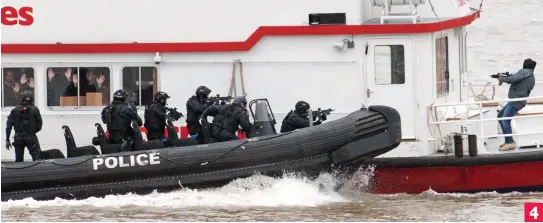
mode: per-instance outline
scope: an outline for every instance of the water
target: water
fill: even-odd
[[[430,190],[418,195],[372,195],[363,193],[363,188],[348,188],[337,192],[332,189],[338,180],[329,174],[323,174],[316,180],[310,180],[297,176],[288,176],[278,179],[258,175],[245,179],[239,179],[221,188],[202,190],[181,189],[167,194],[156,193],[144,196],[131,195],[111,196],[101,199],[93,198],[77,201],[56,200],[40,202],[29,199],[18,201],[2,202],[2,221],[9,221],[320,221],[514,221],[523,221],[523,202],[543,201],[543,193],[513,193],[500,195],[496,193],[462,194],[438,194]],[[515,71],[519,69],[524,59],[530,57],[543,64],[543,29],[543,6],[539,0],[494,0],[484,2],[482,17],[468,29],[469,53],[469,72],[478,80],[485,82],[493,80],[487,78],[488,74],[504,71]],[[506,88],[500,88],[497,97],[506,96]],[[478,6],[479,0],[466,1],[474,6]],[[541,92],[541,87],[537,86],[534,92]],[[490,90],[484,95],[491,96]]]
[[[78,201],[61,199],[39,202],[29,199],[2,203],[2,220],[9,221],[179,221],[354,221],[523,221],[523,202],[543,200],[543,194],[529,194],[513,193],[502,195],[494,193],[466,194],[438,194],[430,190],[418,195],[373,195],[361,193],[353,187],[346,186],[344,190],[334,191],[333,187],[338,181],[330,174],[323,173],[315,181],[294,175],[288,175],[279,179],[258,175],[243,179],[238,179],[227,185],[220,188],[201,190],[182,189],[169,193],[155,193],[144,196],[133,195],[109,196],[101,199],[93,198]]]

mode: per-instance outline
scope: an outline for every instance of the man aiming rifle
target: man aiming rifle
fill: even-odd
[[[523,68],[513,75],[508,72],[491,75],[492,78],[498,79],[499,85],[502,85],[504,82],[510,84],[508,95],[508,98],[512,99],[519,98],[528,98],[535,85],[534,71],[536,66],[536,62],[529,58],[523,61]],[[526,106],[527,102],[525,99],[521,101],[517,101],[509,102],[502,108],[498,114],[498,118],[513,117],[515,114]],[[517,148],[512,136],[506,136],[504,144],[500,145],[499,151],[507,151]],[[503,134],[512,134],[511,123],[511,119],[508,120],[499,120],[499,123],[503,131]]]
[[[310,127],[309,113],[310,105],[304,101],[300,101],[296,103],[294,111],[290,111],[283,120],[280,133],[283,133],[292,131],[303,128]],[[313,125],[320,125],[322,122],[327,120],[327,116],[334,110],[330,109],[322,110],[320,108],[316,111],[312,111],[311,115],[313,117],[311,121]]]

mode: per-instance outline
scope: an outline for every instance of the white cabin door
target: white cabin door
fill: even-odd
[[[365,93],[367,98],[368,106],[373,105],[383,105],[395,108],[401,114],[402,138],[407,139],[415,139],[415,117],[413,67],[413,51],[412,40],[408,39],[367,39],[366,61],[365,65],[367,78],[367,88]]]

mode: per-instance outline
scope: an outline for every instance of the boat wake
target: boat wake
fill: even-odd
[[[111,195],[101,198],[93,197],[81,200],[65,200],[59,198],[47,201],[37,201],[31,198],[20,200],[2,202],[1,206],[2,212],[11,209],[53,207],[87,207],[110,208],[148,207],[181,208],[206,207],[210,208],[237,207],[241,208],[248,207],[275,207],[290,206],[313,207],[335,203],[356,202],[375,200],[401,200],[420,199],[445,200],[471,197],[476,198],[486,197],[507,196],[517,197],[527,195],[522,193],[500,194],[496,193],[462,194],[440,194],[430,190],[418,195],[397,194],[391,195],[372,195],[364,193],[365,189],[373,173],[373,167],[360,170],[348,180],[343,179],[336,173],[321,173],[316,179],[310,179],[295,173],[289,173],[279,178],[275,178],[258,174],[245,178],[237,179],[222,187],[197,190],[184,188],[168,193],[159,193],[155,192],[145,195],[128,194],[124,195]]]

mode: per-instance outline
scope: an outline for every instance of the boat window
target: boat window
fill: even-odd
[[[157,68],[152,66],[147,66],[143,67],[123,67],[122,72],[123,89],[131,96],[135,93],[139,99],[136,106],[148,105],[152,103],[154,94],[158,91],[158,79]]]
[[[107,67],[49,67],[47,70],[47,105],[50,107],[55,107],[59,106],[64,107],[74,107],[107,106],[110,102],[110,69]]]
[[[438,96],[446,95],[449,91],[449,69],[448,46],[448,37],[436,38],[436,87]]]
[[[404,45],[376,45],[374,51],[375,83],[379,85],[404,84],[405,82],[405,64]]]
[[[12,67],[6,68],[2,67],[2,76],[3,80],[2,85],[2,107],[12,107],[20,104],[20,99],[19,94],[26,90],[29,90],[34,94],[35,83],[34,78],[34,69],[30,67]]]

